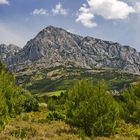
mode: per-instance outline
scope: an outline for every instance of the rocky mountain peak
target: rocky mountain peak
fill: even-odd
[[[30,68],[33,69],[31,68],[37,69],[35,70],[59,66],[72,66],[88,68],[94,69],[95,68],[110,68],[121,71],[140,74],[140,53],[138,52],[134,49],[128,46],[123,46],[120,44],[115,42],[100,40],[102,39],[97,39],[89,36],[85,37],[80,36],[75,34],[73,34],[61,28],[53,27],[54,26],[49,26],[38,33],[36,37],[27,42],[27,43],[24,48],[19,51],[19,52],[9,59],[8,58],[7,65],[8,63],[10,69],[16,71],[20,71],[24,69]]]
[[[81,36],[75,35],[61,28],[56,27],[52,26],[49,26],[47,27],[38,33],[36,37],[33,39],[37,41],[45,39],[43,40],[49,40],[53,42],[60,41],[62,42],[62,38],[64,42],[65,41],[66,41],[70,39],[73,39],[77,41],[80,39],[81,41],[82,37]]]

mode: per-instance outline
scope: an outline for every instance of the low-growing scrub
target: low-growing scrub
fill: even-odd
[[[61,120],[64,121],[66,120],[66,115],[61,113],[62,112],[55,111],[51,111],[47,113],[47,119],[53,121]]]
[[[102,140],[104,136],[106,140],[130,140],[136,140],[140,139],[140,84],[132,85],[117,93],[117,95],[112,94],[104,81],[98,82],[97,80],[93,85],[93,80],[82,80],[78,82],[70,89],[60,94],[60,96],[56,96],[55,92],[51,92],[51,95],[46,95],[39,100],[45,103],[38,104],[38,98],[33,97],[28,91],[20,87],[16,86],[14,76],[10,73],[7,70],[1,63],[0,66],[0,131],[4,129],[0,134],[0,139],[4,140],[15,139],[23,139],[40,140],[45,139],[56,140],[68,140],[93,139]]]
[[[34,137],[37,132],[36,130],[31,127],[27,128],[29,127],[24,127],[26,128],[17,128],[11,132],[11,136],[19,139],[26,139],[24,138],[29,139],[31,139],[29,138]]]
[[[121,135],[125,137],[129,136],[130,137],[139,137],[139,131],[140,125],[139,121],[140,107],[139,93],[140,85],[130,86],[129,88],[125,89],[120,93],[117,95],[112,95],[109,91],[104,81],[94,84],[91,81],[87,80],[82,80],[77,83],[74,87],[67,92],[63,94],[59,97],[51,98],[48,102],[48,109],[52,111],[48,115],[49,120],[62,120],[64,121],[71,126],[74,127],[78,128],[78,132],[81,137],[88,136],[92,137],[105,136],[109,137],[117,134]],[[66,119],[61,118],[59,114],[64,114],[66,117]]]

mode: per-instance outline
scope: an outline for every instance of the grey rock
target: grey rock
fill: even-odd
[[[4,62],[7,62],[8,58],[9,59],[15,55],[16,55],[16,52],[17,54],[20,49],[18,46],[11,44],[10,45],[0,44],[0,60]]]
[[[123,46],[118,43],[111,42],[109,41],[105,41],[91,37],[84,37],[74,34],[70,33],[63,29],[54,27],[50,26],[40,31],[35,38],[28,41],[24,48],[22,49],[17,53],[6,61],[9,67],[12,71],[20,71],[26,69],[41,69],[59,66],[74,66],[88,68],[110,68],[127,72],[140,74],[140,53],[138,52],[134,49],[128,46]]]

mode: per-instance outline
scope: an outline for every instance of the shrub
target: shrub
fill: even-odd
[[[140,123],[140,107],[139,92],[139,87],[140,89],[139,85],[140,87],[139,83],[138,85],[132,87],[132,86],[127,89],[125,89],[122,93],[122,98],[121,102],[118,103],[122,106],[123,110],[122,115],[122,119],[126,120],[125,121],[125,122]]]
[[[54,111],[56,110],[56,101],[54,99],[50,98],[48,101],[47,105],[49,106],[47,106],[49,110]]]
[[[52,121],[56,120],[54,121],[61,120],[66,120],[66,115],[65,115],[60,112],[54,111],[50,111],[49,113],[48,111],[47,118],[48,120]]]
[[[26,99],[24,104],[24,108],[26,112],[37,111],[38,111],[39,107],[38,101],[34,98],[31,96],[30,97]]]
[[[15,81],[15,79],[13,75],[9,72],[8,71],[3,64],[0,63],[0,128],[3,128],[5,124],[7,116],[8,117],[15,117],[16,115],[21,113],[25,111],[36,111],[38,106],[38,103],[36,99],[32,97],[30,93],[28,91],[24,90],[20,87],[16,86]]]
[[[67,117],[67,121],[70,125],[75,126],[79,128],[84,130],[85,134],[89,136],[93,135],[98,136],[109,136],[115,132],[115,128],[117,127],[117,123],[119,114],[119,109],[118,105],[111,95],[110,97],[109,93],[107,93],[107,89],[104,82],[100,82],[99,84],[95,85],[93,85],[90,81],[84,80],[83,80],[79,82],[68,92],[68,95],[66,103]]]

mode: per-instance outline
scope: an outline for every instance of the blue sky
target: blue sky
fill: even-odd
[[[4,43],[8,44],[11,43],[16,44],[22,47],[41,30],[46,27],[50,25],[61,27],[71,32],[85,36],[91,36],[102,39],[107,40],[118,42],[124,45],[128,45],[135,48],[140,52],[140,0],[0,0],[0,44]]]

